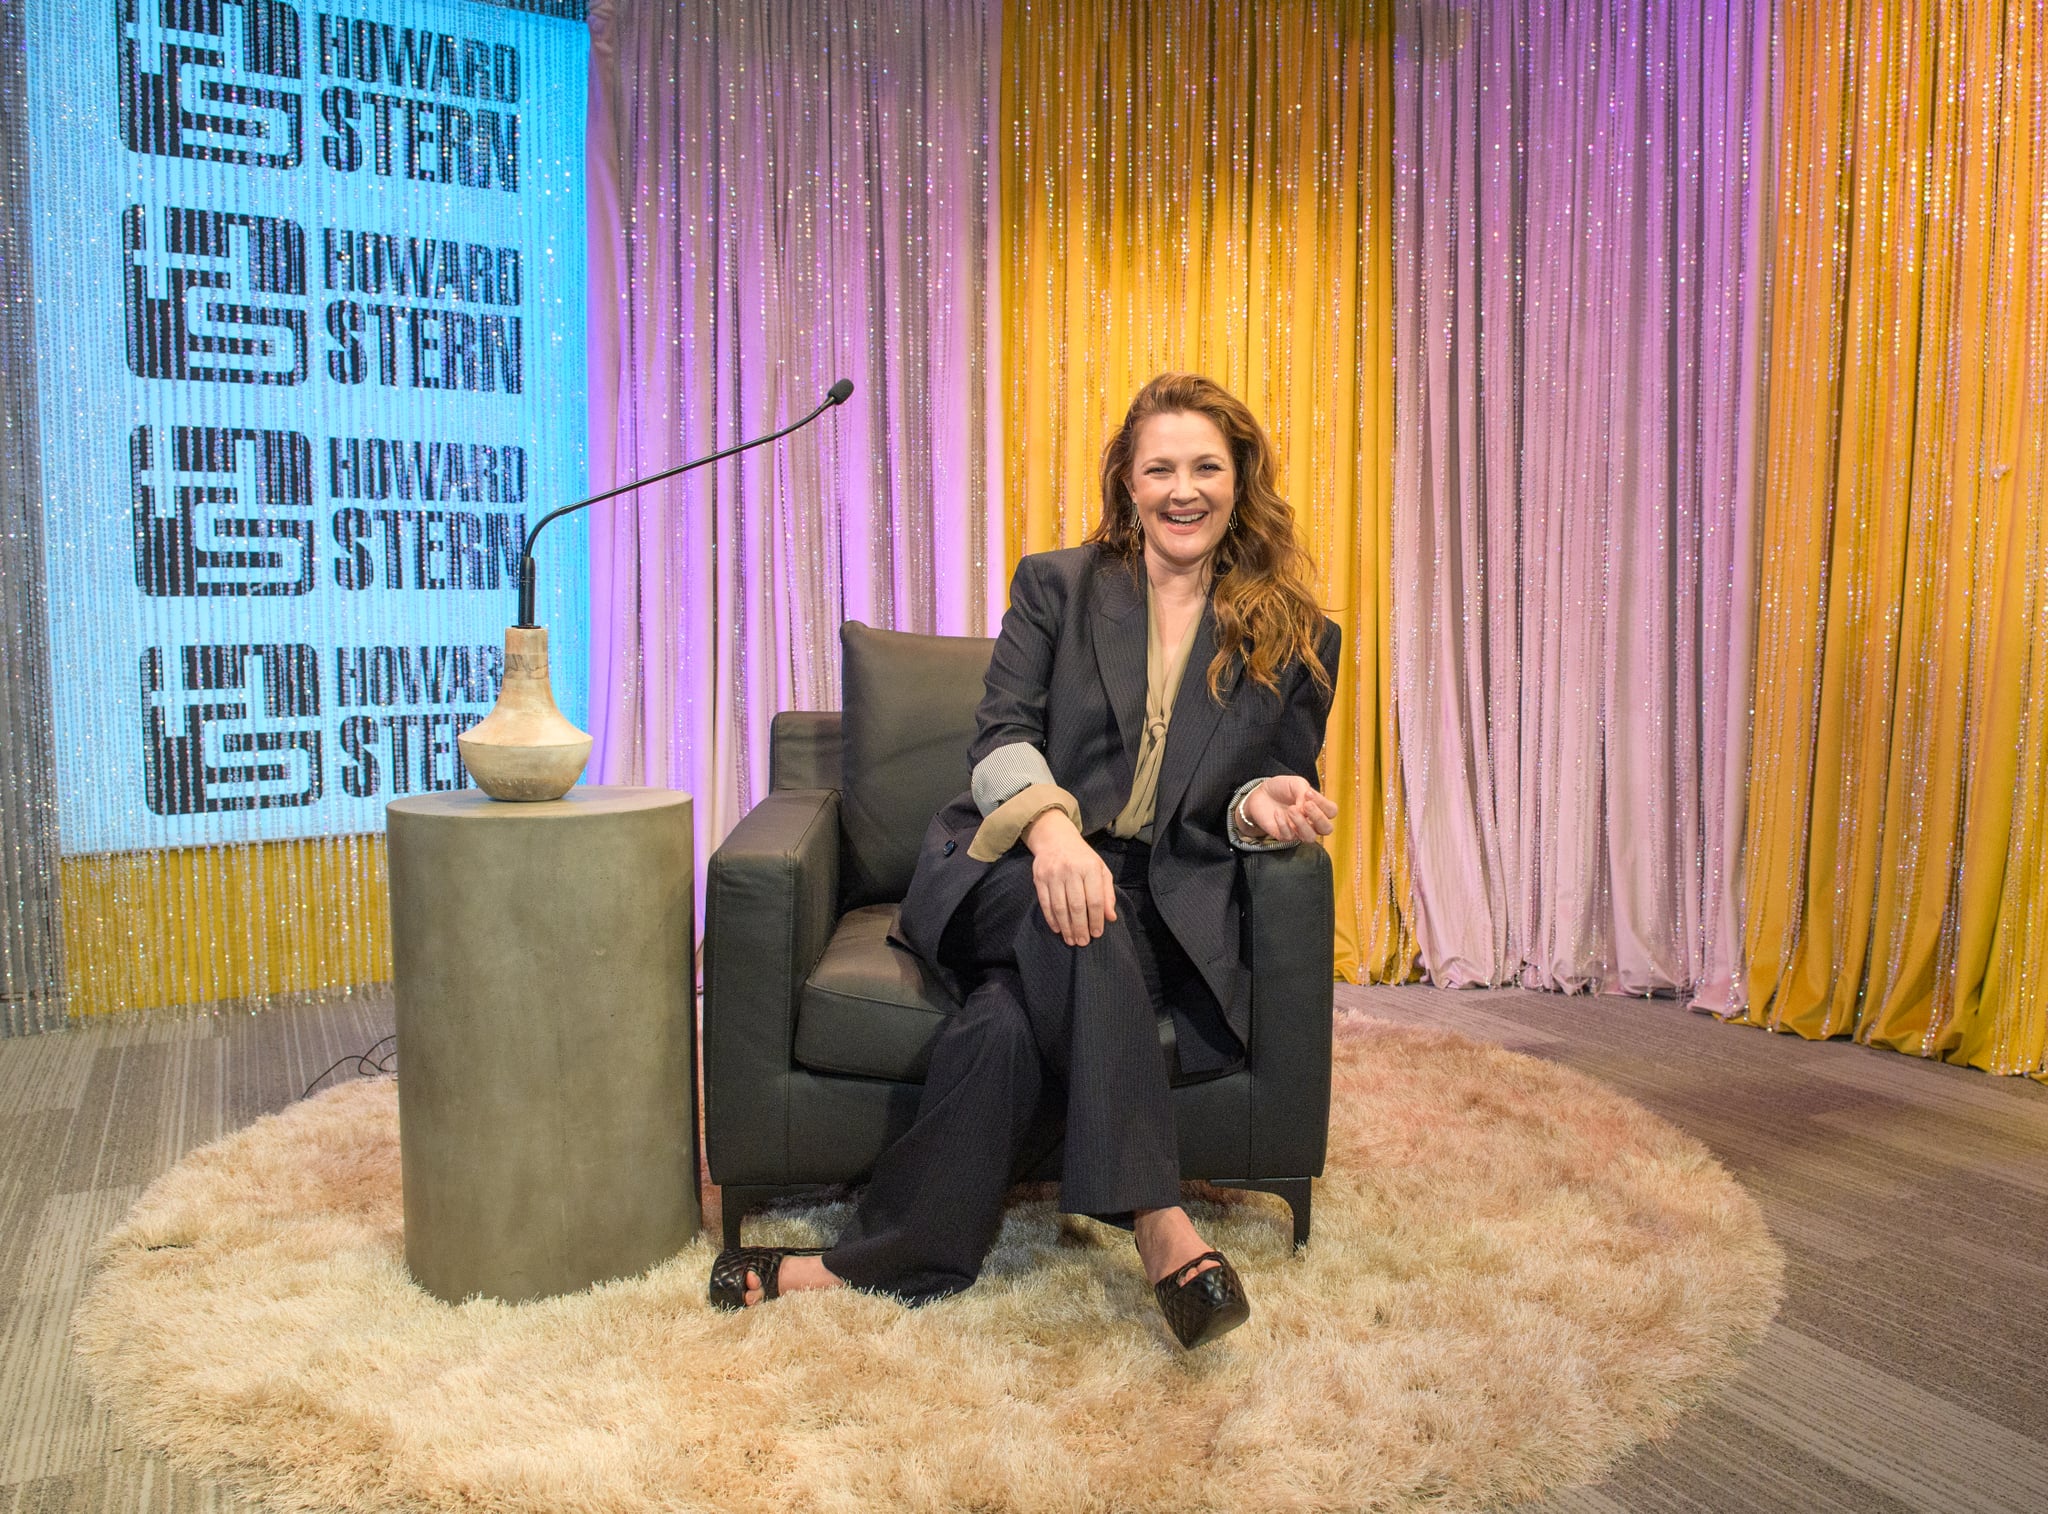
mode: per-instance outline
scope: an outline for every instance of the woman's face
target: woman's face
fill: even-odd
[[[1204,567],[1227,532],[1236,500],[1237,480],[1228,442],[1215,422],[1200,412],[1176,412],[1154,416],[1141,423],[1136,434],[1129,490],[1138,514],[1149,564],[1183,572]]]

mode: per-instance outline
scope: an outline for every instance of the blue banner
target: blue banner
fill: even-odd
[[[466,784],[454,742],[494,701],[525,525],[584,492],[584,115],[587,32],[583,23],[457,0],[29,0],[29,73],[40,435],[63,843],[73,853],[378,830],[389,798]],[[585,719],[587,582],[582,525],[550,527],[541,579],[557,698],[572,721]]]

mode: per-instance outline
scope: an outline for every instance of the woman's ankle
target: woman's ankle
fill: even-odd
[[[815,1291],[844,1286],[843,1280],[826,1267],[820,1256],[792,1256],[784,1259],[778,1277],[778,1292]]]
[[[1179,1272],[1210,1249],[1182,1207],[1176,1207],[1137,1212],[1133,1218],[1133,1233],[1148,1280],[1155,1284]],[[1209,1262],[1193,1270],[1199,1272],[1217,1264]]]

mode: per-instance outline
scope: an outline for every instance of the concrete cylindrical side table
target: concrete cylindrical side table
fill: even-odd
[[[400,1092],[406,1262],[420,1286],[450,1302],[478,1293],[514,1302],[579,1290],[596,1281],[635,1274],[679,1251],[698,1233],[693,965],[693,848],[690,797],[664,789],[584,787],[557,801],[506,804],[466,790],[397,800],[387,807]]]

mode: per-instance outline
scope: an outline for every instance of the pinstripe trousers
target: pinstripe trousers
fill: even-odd
[[[971,987],[962,1007],[938,1032],[915,1123],[879,1160],[850,1225],[823,1259],[846,1282],[920,1303],[971,1285],[999,1229],[1005,1188],[1061,1145],[1061,1208],[1129,1224],[1130,1212],[1179,1204],[1180,1173],[1170,1094],[1170,1054],[1162,1049],[1158,1013],[1166,1004],[1197,1005],[1199,1023],[1235,1046],[1212,993],[1159,917],[1146,882],[1149,847],[1105,838],[1097,843],[1117,879],[1118,917],[1087,947],[1068,947],[1045,923],[1037,903],[1029,853],[1019,846],[990,866],[950,921],[939,949],[943,964]]]

